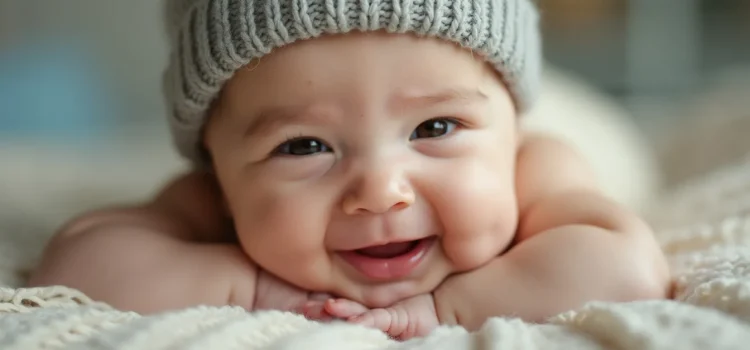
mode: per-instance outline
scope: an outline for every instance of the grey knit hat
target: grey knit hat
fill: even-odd
[[[383,30],[394,33],[407,33],[444,39],[464,46],[491,63],[503,77],[521,112],[526,111],[532,104],[538,89],[541,61],[541,47],[537,10],[530,0],[179,0],[166,0],[166,22],[171,48],[170,61],[164,76],[164,90],[169,110],[169,120],[175,144],[182,155],[198,163],[204,162],[201,141],[201,134],[208,108],[223,86],[238,69],[280,47],[297,41],[318,37],[325,34],[339,34],[354,31],[372,31]]]

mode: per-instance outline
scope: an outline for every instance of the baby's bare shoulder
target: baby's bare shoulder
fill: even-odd
[[[519,230],[519,238],[528,238],[548,229],[561,226],[582,224],[597,226],[609,230],[628,234],[652,236],[651,230],[637,214],[608,196],[599,188],[594,172],[584,158],[571,146],[563,140],[550,136],[538,134],[526,134],[519,146],[517,166],[517,190],[521,216],[521,226]]]
[[[215,242],[228,240],[228,220],[222,211],[221,193],[211,175],[197,172],[189,172],[178,176],[169,182],[152,198],[140,203],[120,204],[83,213],[68,221],[55,236],[53,242],[59,241],[85,233],[95,232],[102,228],[121,227],[145,230],[189,241],[198,241]]]
[[[124,226],[120,227],[109,226],[98,229],[94,232],[69,237],[48,248],[30,277],[29,286],[65,285],[80,290],[93,298],[124,310],[149,313],[200,305],[223,306],[229,304],[250,307],[254,297],[256,268],[236,244],[212,244],[188,242],[147,230]]]
[[[32,275],[30,283],[36,285],[70,285],[111,304],[139,311],[154,311],[201,304],[222,305],[229,303],[250,307],[254,296],[256,268],[237,244],[224,242],[225,232],[219,192],[212,179],[205,174],[189,173],[178,176],[152,199],[144,203],[105,208],[85,213],[69,221],[48,243],[40,263]],[[112,280],[112,276],[118,276],[118,280]]]
[[[583,190],[595,192],[599,191],[596,177],[593,170],[586,160],[571,145],[560,138],[541,133],[521,132],[519,139],[516,167],[516,187],[521,213],[543,198],[567,192]]]

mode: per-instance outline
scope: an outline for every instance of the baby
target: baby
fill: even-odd
[[[174,0],[169,3],[168,22],[173,54],[165,79],[173,135],[181,152],[199,167],[175,180],[148,204],[90,212],[70,222],[50,241],[31,285],[68,285],[120,308],[147,313],[197,305],[237,305],[250,310],[275,309],[299,312],[317,320],[340,319],[376,327],[402,339],[427,334],[439,324],[459,324],[473,331],[492,316],[508,316],[536,322],[591,301],[625,301],[667,297],[669,276],[664,258],[646,223],[601,193],[586,162],[562,142],[524,130],[519,121],[531,106],[537,89],[541,59],[536,9],[529,0],[388,1],[258,0]]]

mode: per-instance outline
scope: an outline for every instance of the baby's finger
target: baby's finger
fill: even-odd
[[[387,309],[374,309],[366,313],[348,319],[348,322],[378,329],[386,333],[396,339],[405,339],[412,336],[410,331],[408,315],[402,310],[389,308]]]
[[[368,308],[360,304],[347,299],[330,299],[325,302],[325,310],[330,314],[336,317],[340,318],[345,319],[362,314],[369,311]]]
[[[374,309],[356,316],[348,318],[348,322],[361,325],[378,329],[385,332],[390,333],[392,330],[394,322],[394,314],[388,309]],[[392,334],[391,334],[393,336],[397,336]]]
[[[306,318],[310,320],[325,322],[332,320],[333,316],[326,312],[324,305],[324,302],[314,302],[312,301],[307,303],[303,306],[301,314]]]

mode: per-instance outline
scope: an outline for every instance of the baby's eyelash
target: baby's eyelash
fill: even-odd
[[[279,144],[281,144],[292,141],[302,138],[306,137],[301,132],[299,133],[291,134],[287,134],[285,135],[285,139]]]
[[[438,120],[442,120],[453,123],[458,127],[462,127],[466,124],[464,122],[457,118],[453,117],[443,117],[441,118],[435,118]]]

